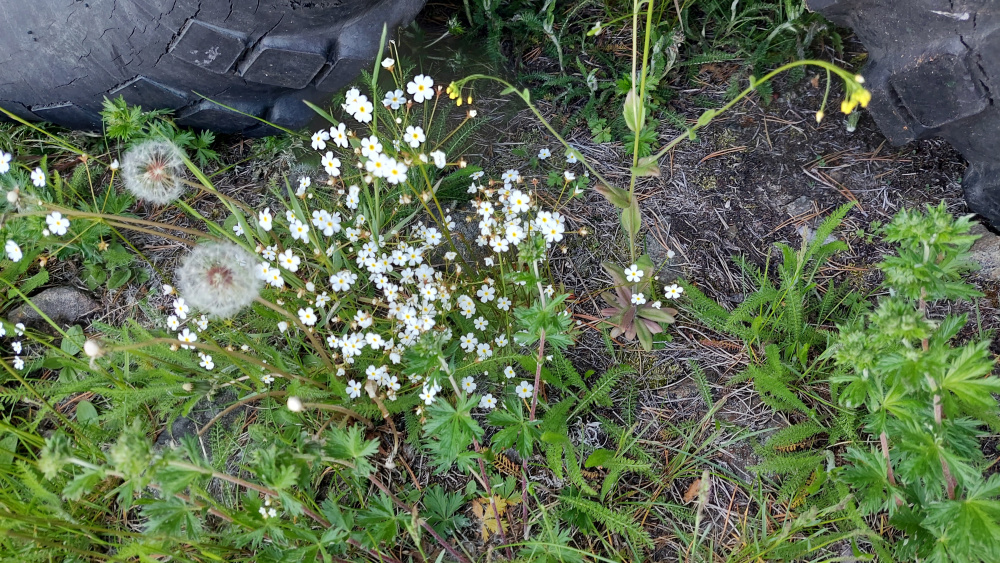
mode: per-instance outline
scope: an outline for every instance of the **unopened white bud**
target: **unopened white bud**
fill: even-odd
[[[304,409],[301,399],[295,396],[290,396],[287,401],[287,407],[290,411],[295,412],[300,412]]]
[[[96,340],[92,339],[88,339],[85,343],[83,348],[86,355],[91,358],[97,358],[103,356],[105,352],[103,348],[100,343]]]
[[[16,205],[19,199],[19,190],[16,188],[6,193],[6,197],[7,201],[12,205]]]

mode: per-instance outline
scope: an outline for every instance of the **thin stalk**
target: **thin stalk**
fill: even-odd
[[[301,331],[305,333],[322,360],[331,373],[336,372],[336,368],[327,353],[325,349],[317,339],[313,331],[310,331],[301,321],[298,317],[285,309],[262,298],[258,297],[254,301],[290,319]]]

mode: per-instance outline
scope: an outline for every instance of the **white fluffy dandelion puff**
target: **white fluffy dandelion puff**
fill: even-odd
[[[217,317],[223,318],[232,316],[255,299],[264,283],[256,274],[256,267],[258,262],[252,254],[233,243],[220,242],[203,244],[194,248],[183,260],[176,272],[178,289],[188,304]]]
[[[162,205],[168,204],[177,199],[186,189],[182,181],[185,169],[182,150],[171,142],[154,140],[140,143],[128,151],[123,158],[121,175],[125,188],[139,199],[152,203]]]

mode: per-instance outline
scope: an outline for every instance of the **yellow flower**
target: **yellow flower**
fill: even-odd
[[[842,112],[846,114],[851,114],[858,105],[864,108],[866,108],[871,99],[871,93],[862,87],[854,87],[849,93],[848,97],[842,102],[841,107]]]

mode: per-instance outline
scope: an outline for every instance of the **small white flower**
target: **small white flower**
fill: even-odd
[[[401,106],[405,105],[407,101],[402,90],[400,89],[387,91],[382,103],[386,107],[397,111]]]
[[[207,316],[201,315],[195,322],[198,328],[198,330],[202,331],[207,330],[209,324],[209,320]]]
[[[301,260],[297,255],[296,257],[291,249],[286,249],[285,252],[278,254],[278,263],[291,272],[296,272],[298,271]]]
[[[203,368],[207,370],[212,370],[215,365],[213,359],[211,355],[202,355],[199,365]]]
[[[551,156],[551,152],[549,148],[546,147],[539,150],[538,157],[541,160],[545,160]]]
[[[18,370],[23,370],[25,365],[23,359],[18,356],[15,356],[15,358],[13,362],[13,367]]]
[[[484,317],[480,316],[474,321],[474,325],[477,330],[483,330],[487,327],[489,323]]]
[[[413,148],[418,148],[426,139],[424,131],[420,126],[407,126],[404,137],[407,143]]]
[[[61,212],[54,211],[46,217],[46,222],[48,226],[48,230],[57,236],[61,236],[66,234],[70,225],[70,221],[62,216]]]
[[[361,139],[361,152],[363,157],[371,159],[376,157],[381,154],[384,147],[376,135],[372,135],[369,137]]]
[[[371,122],[374,107],[372,103],[368,101],[366,97],[362,95],[362,100],[354,107],[353,117],[358,121],[364,123]]]
[[[570,170],[566,170],[565,172],[564,170],[564,177],[567,182],[570,182],[576,179],[576,178],[575,174],[571,171]]]
[[[664,297],[668,299],[678,299],[683,292],[683,288],[676,284],[672,284],[664,288]]]
[[[335,177],[340,175],[341,160],[334,156],[332,152],[328,151],[321,160],[323,166],[328,175]]]
[[[311,178],[307,176],[301,176],[299,179],[299,183],[296,195],[300,196],[304,194],[307,189],[311,186]]]
[[[638,268],[637,264],[632,264],[625,271],[627,281],[635,283],[635,282],[639,282],[644,274],[644,272]]]
[[[360,383],[354,380],[350,380],[347,385],[347,391],[350,398],[354,399],[360,397],[362,387]]]
[[[304,309],[300,308],[298,311],[298,316],[300,320],[304,325],[308,326],[312,326],[316,324],[317,318],[313,309],[310,307]]]
[[[22,336],[25,334],[25,330],[26,328],[24,324],[19,322],[14,325],[15,333],[16,336]]]
[[[344,123],[340,123],[337,127],[331,127],[330,132],[331,138],[335,145],[342,148],[347,148],[349,145],[348,138],[346,132],[346,126]]]
[[[637,293],[632,295],[631,299],[631,303],[637,305],[641,305],[646,303],[646,299],[643,293]]]
[[[570,164],[573,164],[579,161],[576,155],[576,152],[572,150],[568,150],[566,154],[566,162]]]
[[[386,69],[389,69],[393,67],[395,63],[394,59],[387,57],[381,61],[381,66]]]
[[[506,297],[500,297],[497,301],[497,307],[504,311],[508,311],[511,306],[511,300]]]
[[[22,343],[19,341],[15,341],[11,343],[12,348],[15,353],[16,354],[20,354],[22,351]]]
[[[461,382],[462,389],[467,393],[473,393],[477,387],[477,385],[471,375],[462,379]]]
[[[477,291],[477,295],[483,303],[487,303],[493,300],[495,297],[496,290],[491,286],[487,284],[483,284],[479,290]]]
[[[182,332],[178,336],[178,340],[185,343],[189,344],[197,341],[197,333],[191,332],[188,328],[184,328]],[[182,348],[189,349],[192,347],[185,344],[181,344]]]
[[[280,321],[277,325],[277,327],[281,333],[287,332],[289,324],[285,321]]]
[[[237,237],[243,236],[244,235],[244,231],[242,225],[238,223],[236,223],[232,228],[232,229]]]
[[[13,262],[19,262],[23,258],[23,254],[21,249],[17,243],[12,240],[8,240],[5,245],[5,251],[8,258]]]
[[[430,155],[433,160],[436,167],[442,169],[446,166],[447,162],[445,153],[439,150],[431,153]]]
[[[431,77],[422,74],[416,76],[413,80],[407,84],[407,92],[413,96],[413,101],[417,103],[422,103],[434,96],[434,92],[433,88],[434,82]]]
[[[266,374],[260,377],[263,384],[269,385],[274,382],[275,378],[270,374]]]
[[[186,319],[187,315],[190,311],[190,307],[186,303],[184,298],[179,298],[174,301],[174,309],[177,316],[181,319]]]
[[[507,366],[504,370],[504,374],[507,379],[511,379],[515,377],[516,374],[514,369],[513,366]]]
[[[111,163],[110,165],[110,169],[111,171],[115,171],[119,170],[120,166],[120,163],[118,159],[114,159]],[[0,156],[0,160],[2,160],[2,156]]]
[[[40,188],[45,186],[46,182],[46,177],[44,171],[40,168],[36,168],[31,174],[31,179],[34,186]]]
[[[0,151],[0,174],[6,174],[10,169],[10,163],[12,159],[12,154]]]
[[[519,397],[523,399],[528,399],[532,397],[534,390],[534,385],[529,383],[526,381],[521,381],[516,388],[516,392]]]
[[[297,220],[293,220],[290,225],[291,237],[296,240],[302,240],[303,242],[307,242],[309,229],[308,225]]]
[[[273,217],[271,213],[269,208],[266,208],[258,213],[258,226],[265,231],[271,231],[273,224]]]
[[[329,133],[325,130],[320,130],[315,133],[311,138],[312,142],[311,145],[314,150],[325,150],[326,146],[326,141],[330,139]]]
[[[486,410],[491,410],[497,407],[497,401],[491,394],[487,394],[480,398],[479,408]]]
[[[166,324],[169,329],[174,331],[178,330],[180,326],[180,322],[176,315],[171,315],[167,317]]]

